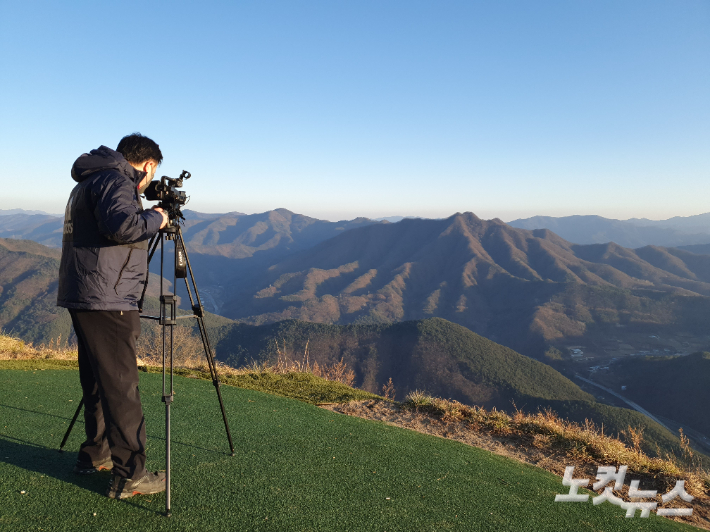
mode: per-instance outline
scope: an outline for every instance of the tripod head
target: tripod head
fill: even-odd
[[[192,177],[190,172],[183,170],[179,177],[175,179],[164,176],[159,180],[152,180],[144,192],[145,198],[149,201],[159,201],[158,206],[168,215],[168,222],[159,232],[155,239],[150,242],[149,246],[152,250],[148,259],[149,264],[157,245],[164,235],[167,240],[175,241],[175,274],[177,278],[187,278],[187,261],[184,243],[179,235],[181,221],[185,219],[180,207],[186,204],[189,198],[184,191],[177,189],[182,188],[185,179]],[[147,279],[139,304],[141,311],[147,285]],[[161,258],[161,271],[162,269],[162,256]]]
[[[191,173],[184,170],[176,180],[165,175],[159,180],[151,181],[144,193],[146,199],[150,201],[159,201],[158,207],[162,208],[168,216],[169,222],[162,230],[165,233],[174,233],[180,221],[185,219],[180,208],[187,203],[188,198],[185,192],[178,189],[183,187],[184,180],[191,178]]]

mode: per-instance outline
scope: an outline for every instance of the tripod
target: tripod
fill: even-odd
[[[171,516],[171,427],[170,408],[174,397],[173,382],[174,378],[173,363],[173,353],[174,327],[179,319],[196,318],[212,381],[217,394],[232,457],[235,451],[220,389],[221,384],[218,377],[216,364],[204,321],[204,311],[185,246],[180,227],[176,220],[172,220],[149,241],[148,266],[160,243],[160,309],[159,316],[141,316],[141,318],[157,321],[162,328],[162,400],[165,404],[166,478],[166,516]],[[165,240],[174,242],[175,266],[173,272],[173,284],[174,294],[165,294],[163,287]],[[183,278],[193,313],[177,316],[176,278]],[[62,452],[83,405],[82,398],[60,445],[59,451]],[[139,311],[142,312],[147,283],[147,277],[139,304]]]

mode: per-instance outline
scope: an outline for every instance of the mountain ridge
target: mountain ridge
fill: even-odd
[[[664,220],[652,220],[644,218],[633,218],[626,220],[611,219],[595,215],[576,215],[564,217],[536,216],[507,222],[513,227],[531,230],[548,228],[570,242],[583,245],[600,243],[615,242],[623,247],[636,248],[651,245],[666,247],[698,246],[698,253],[708,253],[701,247],[710,244],[710,213],[684,217],[677,216]],[[28,211],[21,209],[0,210],[0,237],[9,238],[31,239],[53,247],[61,247],[62,215],[51,214],[40,211]],[[358,220],[368,220],[372,223],[397,223],[402,220],[420,217],[393,216],[370,219],[359,217],[353,220],[331,222],[295,213],[283,208],[248,215],[237,211],[223,213],[202,213],[188,209],[184,210],[188,228],[199,222],[249,217],[257,218],[271,213],[286,212],[294,216],[327,224],[343,225]],[[229,249],[213,250],[208,253],[229,255]],[[216,226],[211,231],[219,232]]]
[[[654,317],[645,321],[655,324],[664,304],[657,299],[663,295],[670,306],[688,306],[688,296],[710,303],[710,258],[680,250],[651,246],[633,251],[611,243],[586,246],[571,244],[547,229],[525,230],[513,228],[499,220],[484,221],[472,213],[460,213],[443,220],[409,219],[395,224],[373,225],[351,230],[272,265],[246,287],[235,282],[222,311],[228,317],[256,324],[292,319],[330,323],[373,321],[389,322],[438,316],[465,326],[478,333],[530,355],[531,349],[520,348],[523,343],[582,334],[587,325],[597,322],[642,323],[650,310]],[[526,334],[512,332],[514,326],[526,329]],[[580,315],[576,310],[592,306],[593,316],[588,308]],[[513,342],[505,340],[517,335]]]
[[[710,213],[686,217],[675,217],[665,220],[653,220],[633,218],[628,220],[610,219],[595,215],[577,215],[562,217],[536,216],[524,219],[517,219],[507,223],[513,227],[530,230],[546,228],[555,232],[568,241],[581,245],[614,242],[626,248],[637,248],[649,245],[672,247],[710,244]]]

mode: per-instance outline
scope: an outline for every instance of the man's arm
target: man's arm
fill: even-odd
[[[101,190],[95,205],[94,214],[98,222],[99,231],[105,237],[122,244],[133,243],[149,239],[158,232],[163,223],[163,214],[158,211],[149,209],[142,212],[136,200],[136,191],[132,182],[122,176],[112,180]]]

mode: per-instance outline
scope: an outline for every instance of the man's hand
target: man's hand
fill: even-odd
[[[168,216],[161,207],[153,207],[153,209],[161,214],[163,218],[163,220],[160,226],[160,229],[164,228],[167,224],[169,220]]]

